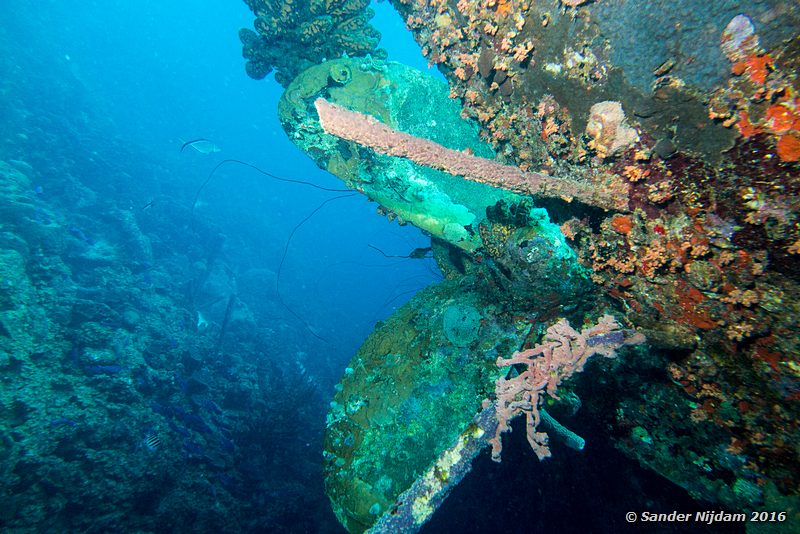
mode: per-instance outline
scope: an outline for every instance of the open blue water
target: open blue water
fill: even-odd
[[[5,3],[6,61],[14,64],[10,79],[20,78],[19,96],[31,113],[56,115],[65,129],[48,131],[55,146],[42,147],[42,154],[75,151],[95,152],[129,176],[85,176],[114,188],[121,199],[142,206],[163,190],[193,192],[219,160],[235,157],[282,177],[312,181],[326,187],[341,187],[337,179],[320,170],[286,138],[277,119],[276,106],[283,89],[271,79],[258,83],[244,75],[237,30],[252,24],[252,13],[240,2],[147,2],[134,4],[95,2],[53,2],[31,7],[24,2]],[[364,245],[371,244],[390,254],[403,255],[426,242],[415,229],[386,222],[365,199],[357,196],[327,207],[295,236],[286,267],[287,298],[303,309],[310,322],[334,335],[344,355],[355,349],[376,320],[409,298],[411,291],[436,278],[422,262],[390,262]],[[202,195],[200,213],[233,234],[261,241],[259,264],[275,270],[283,244],[291,228],[331,194],[275,182],[241,168],[229,167],[218,175]],[[376,20],[385,34],[384,44],[398,60],[426,69],[425,62],[394,11],[386,4],[376,4],[379,14]],[[178,151],[184,141],[205,136],[223,148],[221,153],[208,155]],[[119,153],[105,156],[102,142],[117,145]],[[23,159],[28,147],[10,146],[10,153]],[[158,166],[159,172],[143,170],[143,164]],[[189,196],[173,199],[192,203]]]
[[[204,530],[320,531],[339,528],[328,508],[320,477],[321,433],[329,399],[345,365],[375,324],[440,275],[431,259],[386,258],[368,245],[400,257],[430,242],[418,230],[391,223],[360,195],[332,201],[299,228],[288,243],[293,228],[334,193],[276,181],[235,163],[222,168],[201,194],[192,220],[189,212],[196,190],[222,159],[239,159],[278,176],[338,189],[343,186],[289,142],[277,121],[276,104],[283,89],[271,79],[258,82],[246,77],[237,31],[252,24],[252,15],[243,2],[81,2],[8,0],[0,8],[0,158],[26,179],[3,177],[4,187],[25,201],[2,215],[4,232],[35,235],[18,255],[26,265],[59,265],[57,275],[29,279],[4,256],[3,281],[31,289],[5,304],[27,311],[35,325],[8,332],[3,365],[19,360],[19,376],[4,370],[3,406],[24,406],[25,416],[10,424],[4,411],[1,448],[3,500],[0,527],[43,531]],[[393,58],[426,68],[419,51],[388,4],[379,4],[377,21]],[[108,317],[54,317],[44,300],[58,294],[100,307]],[[227,335],[236,361],[204,361],[220,330],[228,297],[238,294]],[[185,140],[210,138],[222,151],[210,154],[180,149]],[[274,287],[283,253],[279,292]],[[17,383],[34,389],[17,392]]]

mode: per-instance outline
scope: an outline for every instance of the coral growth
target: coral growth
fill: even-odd
[[[569,201],[573,199],[598,207],[624,209],[627,203],[625,196],[611,194],[598,188],[566,179],[556,179],[536,172],[523,172],[516,168],[444,147],[434,142],[391,129],[370,116],[348,110],[319,98],[314,103],[320,119],[320,123],[325,132],[367,146],[382,154],[407,158],[419,164],[435,168],[470,180],[536,196],[563,198]]]
[[[573,329],[564,318],[548,328],[542,342],[530,349],[516,352],[509,358],[498,358],[496,364],[502,368],[520,365],[526,367],[514,377],[500,376],[495,384],[497,427],[496,434],[491,440],[493,460],[500,461],[502,447],[501,434],[509,430],[511,421],[518,415],[525,413],[527,440],[540,460],[550,456],[547,433],[537,431],[541,419],[540,408],[544,393],[557,399],[556,391],[561,382],[577,372],[581,372],[590,357],[597,354],[607,357],[614,357],[617,349],[626,344],[633,344],[643,342],[642,336],[635,335],[627,338],[620,326],[612,316],[604,315],[597,324],[583,329],[579,332]]]
[[[86,162],[71,129],[47,131],[48,140],[58,138],[72,158],[64,159],[54,150],[31,151],[31,164],[20,160],[0,161],[0,277],[3,287],[0,297],[0,484],[5,490],[0,518],[0,531],[129,531],[179,530],[189,522],[200,530],[258,530],[266,516],[288,517],[313,531],[307,487],[270,474],[269,461],[294,466],[311,479],[317,471],[315,453],[303,458],[308,433],[323,406],[309,377],[295,365],[282,369],[259,355],[267,346],[255,338],[273,339],[271,314],[261,335],[255,335],[255,322],[241,319],[247,307],[240,301],[236,319],[231,319],[223,351],[213,350],[219,334],[218,317],[203,331],[194,330],[188,292],[204,299],[219,296],[207,285],[194,279],[186,293],[177,290],[194,266],[209,262],[204,279],[228,275],[214,253],[167,243],[189,244],[183,221],[164,212],[143,212],[115,205],[114,196],[101,196],[86,185],[90,177],[134,171],[132,156],[98,174],[96,161]],[[258,499],[263,504],[244,504],[242,493]],[[159,184],[140,171],[140,178],[152,188]],[[68,173],[68,165],[76,165],[84,171]],[[287,349],[275,346],[274,355]]]
[[[254,79],[262,79],[275,69],[275,80],[286,87],[297,74],[312,65],[328,59],[334,59],[345,55],[353,57],[372,55],[377,58],[385,58],[385,51],[377,47],[381,35],[368,23],[374,14],[367,0],[313,0],[309,2],[290,0],[244,0],[256,16],[254,24],[256,31],[241,29],[239,35],[243,48],[247,74]]]
[[[636,131],[628,125],[620,102],[604,101],[593,105],[590,110],[589,119],[586,128],[586,133],[590,138],[588,145],[601,159],[613,156],[624,150],[629,148],[639,141],[639,137]]]
[[[639,397],[625,400],[625,414],[615,424],[648,427],[647,439],[628,440],[636,426],[629,428],[621,448],[702,498],[743,506],[732,495],[746,492],[748,481],[774,485],[785,494],[797,494],[798,479],[788,466],[798,463],[797,451],[786,445],[798,441],[798,326],[800,230],[800,85],[796,10],[770,9],[766,4],[700,12],[694,2],[640,2],[636,10],[609,2],[561,2],[560,10],[541,2],[417,2],[393,0],[428,57],[447,77],[453,97],[462,103],[462,116],[476,120],[501,159],[524,170],[534,169],[625,192],[629,205],[624,213],[599,214],[574,205],[550,211],[596,283],[645,332],[653,348],[653,365],[667,366],[657,358],[667,354],[679,363],[671,368],[673,382],[649,381]],[[671,431],[668,422],[644,414],[668,413],[677,394],[696,404],[678,431]],[[503,249],[508,229],[496,224],[480,228],[483,252],[494,260]],[[653,449],[705,451],[708,464],[693,471],[694,480],[688,480],[679,467],[698,460],[688,453],[652,455]],[[616,147],[611,124],[624,125],[623,107],[630,128]],[[601,109],[591,107],[605,101],[618,102],[620,107]],[[730,446],[729,456],[710,452]]]
[[[774,151],[782,161],[795,162],[800,159],[800,97],[796,83],[797,73],[792,71],[791,64],[796,58],[770,55],[762,49],[752,21],[746,15],[738,15],[729,22],[721,37],[721,49],[730,62],[732,76],[727,85],[713,93],[708,115],[728,127],[734,127],[742,137],[747,138],[764,133],[775,145]],[[790,63],[787,69],[783,64],[784,60]]]

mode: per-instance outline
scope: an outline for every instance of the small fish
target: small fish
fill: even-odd
[[[123,370],[122,366],[114,364],[109,365],[98,365],[86,366],[84,370],[86,374],[91,376],[102,375],[111,375],[119,373]]]
[[[51,426],[58,426],[67,425],[71,427],[77,427],[78,423],[70,419],[62,417],[58,417],[51,420],[50,423]]]
[[[68,229],[71,234],[76,237],[80,240],[91,246],[94,246],[94,241],[85,234],[81,229],[76,226],[72,225]]]
[[[161,444],[161,440],[157,433],[153,432],[149,432],[145,434],[144,443],[145,446],[148,451],[153,452],[157,450]]]
[[[430,247],[426,247],[424,248],[415,248],[408,256],[409,258],[414,259],[421,259],[427,257],[428,252],[431,252],[432,248]]]
[[[188,141],[183,143],[179,152],[183,152],[185,148],[190,147],[203,154],[209,154],[214,153],[221,152],[221,148],[216,145],[211,141],[207,139],[203,138],[199,138],[194,140]]]
[[[676,62],[674,58],[669,58],[660,64],[653,72],[654,75],[658,77],[667,74],[675,66]]]
[[[142,211],[144,211],[150,208],[154,205],[155,200],[153,199],[148,202],[139,209]]]

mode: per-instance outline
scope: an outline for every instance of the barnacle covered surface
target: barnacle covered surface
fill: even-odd
[[[275,79],[285,87],[301,71],[326,59],[335,59],[343,55],[385,57],[385,52],[377,47],[381,35],[369,22],[375,13],[368,7],[370,0],[244,0],[256,16],[254,23],[255,32],[249,29],[241,29],[239,35],[243,48],[247,74],[254,79],[262,79],[275,70]]]
[[[428,57],[447,77],[453,98],[462,103],[462,116],[476,120],[501,159],[526,169],[547,171],[554,175],[630,185],[629,213],[602,213],[555,205],[549,210],[606,296],[646,333],[653,348],[648,362],[633,366],[603,398],[615,400],[592,407],[614,425],[618,447],[695,495],[733,507],[758,507],[777,493],[797,493],[800,377],[798,325],[800,266],[800,200],[800,115],[798,111],[798,12],[792,2],[695,2],[547,2],[518,0],[444,1],[392,0]],[[628,380],[643,382],[635,391],[622,387]],[[487,234],[487,252],[497,237]],[[623,142],[616,137],[631,127]]]

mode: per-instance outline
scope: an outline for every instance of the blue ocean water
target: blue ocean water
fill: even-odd
[[[1,428],[4,498],[0,528],[28,528],[42,531],[187,530],[186,523],[208,531],[339,531],[322,492],[320,454],[326,404],[344,367],[375,324],[441,275],[432,260],[395,258],[430,243],[417,229],[389,222],[359,194],[330,202],[299,228],[295,226],[336,193],[274,180],[238,163],[221,167],[199,197],[192,219],[190,210],[195,193],[217,163],[225,159],[240,160],[281,177],[339,189],[343,186],[290,143],[277,120],[276,105],[283,88],[270,79],[258,83],[245,75],[237,29],[252,25],[252,15],[243,2],[25,2],[12,0],[2,3],[0,78],[0,158],[7,163],[2,180],[24,203],[3,215],[4,231],[49,235],[38,249],[18,247],[30,273],[27,280],[3,257],[3,281],[28,288],[10,299],[30,314],[31,330],[3,332],[39,356],[36,370],[28,359],[5,353],[3,365],[20,366],[19,382],[30,373],[47,372],[57,384],[45,394],[2,392],[4,406],[16,405],[27,415]],[[392,57],[427,68],[418,49],[389,5],[377,4],[378,19]],[[54,316],[42,300],[58,294],[86,305],[85,315]],[[208,155],[181,146],[193,138],[208,138],[222,150]],[[217,361],[203,360],[219,340],[242,357]],[[34,262],[45,274],[30,274]],[[230,321],[224,316],[232,298]]]
[[[0,315],[0,531],[22,532],[343,532],[323,490],[322,439],[331,399],[350,360],[376,325],[427,285],[443,279],[432,257],[403,258],[430,245],[430,238],[412,226],[389,221],[365,197],[314,188],[342,189],[342,182],[318,167],[287,138],[278,121],[277,104],[283,90],[271,77],[257,82],[246,76],[237,30],[252,27],[253,15],[242,0],[206,2],[84,2],[4,0],[0,14]],[[532,456],[521,430],[510,435],[501,466],[484,456],[423,531],[444,532],[623,531],[625,510],[694,510],[706,507],[598,439],[581,452],[553,448],[569,461],[542,463]],[[401,19],[387,2],[372,2],[388,58],[444,78],[428,64]],[[604,434],[603,425],[582,415],[586,433]],[[205,153],[185,144],[199,138],[220,150]],[[278,181],[254,168],[295,182]],[[662,531],[681,531],[681,525],[668,525]]]
[[[276,105],[283,88],[271,81],[258,83],[242,75],[241,47],[234,30],[250,24],[252,16],[244,4],[215,2],[199,7],[194,3],[143,3],[135,6],[124,4],[48,2],[36,8],[5,4],[8,69],[5,85],[12,86],[12,102],[28,106],[27,113],[49,119],[41,148],[30,135],[26,146],[8,145],[9,158],[25,159],[26,154],[56,163],[63,156],[79,167],[82,157],[109,168],[80,169],[83,180],[107,188],[108,201],[123,207],[141,207],[152,201],[156,212],[161,194],[171,201],[191,204],[191,195],[218,162],[233,157],[285,178],[310,181],[325,187],[342,188],[337,179],[320,170],[286,138],[277,120]],[[427,242],[413,227],[400,228],[375,214],[375,206],[358,196],[332,203],[301,228],[292,241],[281,278],[285,299],[300,311],[309,323],[335,340],[344,355],[353,351],[376,321],[409,298],[414,290],[439,277],[430,261],[390,261],[365,245],[370,244],[391,255],[404,255]],[[250,239],[251,263],[276,271],[287,238],[294,225],[332,195],[306,187],[277,182],[236,164],[223,167],[200,196],[197,217],[213,220],[232,242]],[[425,67],[421,55],[395,13],[382,4],[378,6],[387,46],[395,47],[398,57]],[[179,149],[185,141],[200,137],[212,139],[223,151],[212,155]]]

